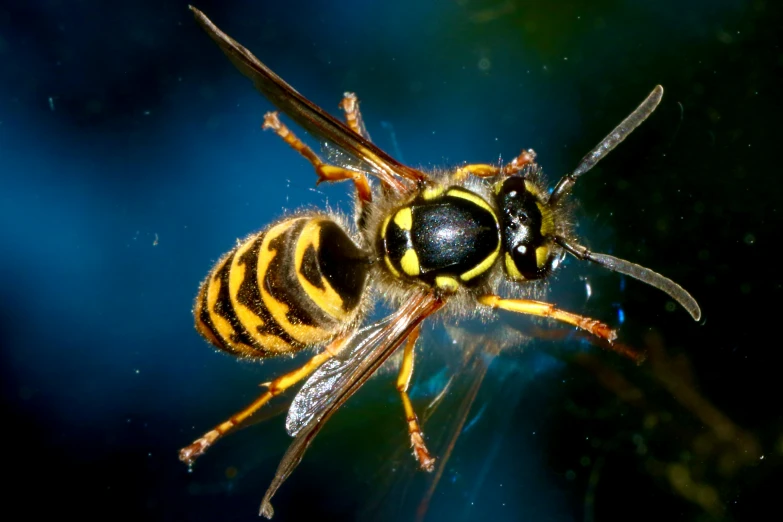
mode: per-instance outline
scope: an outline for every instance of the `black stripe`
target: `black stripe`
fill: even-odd
[[[325,287],[320,269],[318,263],[317,254],[313,245],[309,245],[305,251],[300,269],[301,276],[312,285],[321,290],[325,290]]]
[[[212,311],[227,320],[234,330],[229,341],[235,343],[239,343],[250,346],[258,351],[261,357],[270,355],[272,354],[252,338],[247,332],[236,316],[231,300],[229,285],[230,267],[237,249],[234,249],[229,255],[223,265],[215,272],[214,281],[220,281],[220,286],[216,302]]]
[[[226,343],[224,338],[219,334],[211,320],[209,313],[207,301],[207,292],[211,278],[211,273],[210,276],[201,286],[197,300],[199,307],[196,312],[198,317],[199,323],[213,335],[214,339],[221,343],[215,346],[222,350],[235,353]],[[210,338],[209,342],[213,342]]]
[[[264,289],[277,300],[287,304],[289,309],[286,315],[289,322],[296,325],[312,326],[325,329],[329,331],[337,327],[337,321],[330,316],[311,300],[302,287],[299,281],[295,265],[296,258],[295,253],[297,241],[310,219],[301,219],[280,235],[269,242],[268,250],[276,252],[270,263],[264,278]]]
[[[241,304],[249,309],[263,321],[263,325],[257,327],[257,331],[262,334],[274,335],[295,348],[302,348],[306,346],[295,340],[277,323],[263,302],[258,286],[257,272],[258,268],[258,257],[265,234],[260,234],[254,241],[253,245],[239,257],[238,264],[245,267],[244,276],[235,299]]]
[[[203,286],[203,297],[201,300],[201,318],[203,323],[207,326],[217,339],[223,342],[218,348],[235,355],[243,355],[243,352],[237,350],[230,345],[230,340],[223,337],[211,320],[208,301],[208,295],[210,287],[217,281],[219,281],[218,271],[225,266],[227,259],[233,258],[233,250],[224,259],[209,275]],[[219,313],[218,315],[223,315]]]

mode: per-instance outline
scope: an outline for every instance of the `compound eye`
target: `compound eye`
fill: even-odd
[[[510,277],[517,280],[532,280],[543,279],[556,269],[562,260],[563,256],[563,252],[553,252],[551,248],[547,245],[540,245],[536,246],[528,244],[518,244],[510,250],[506,257],[506,270]]]
[[[542,270],[546,265],[547,257],[548,259],[547,247],[543,246],[536,247],[529,244],[518,244],[510,250],[510,260],[513,264],[513,269],[508,271],[515,279],[532,280],[539,279],[545,276],[546,272]]]

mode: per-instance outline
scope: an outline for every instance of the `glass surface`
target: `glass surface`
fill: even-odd
[[[644,124],[575,186],[577,234],[588,247],[637,262],[672,278],[695,296],[705,315],[699,324],[654,288],[569,258],[540,297],[619,328],[619,346],[647,354],[642,365],[558,324],[502,315],[491,325],[434,321],[424,329],[410,392],[438,466],[432,476],[419,471],[411,455],[393,368],[384,368],[328,424],[275,498],[276,520],[498,520],[597,521],[616,520],[755,520],[780,510],[778,492],[783,481],[778,316],[782,282],[777,248],[781,227],[781,7],[771,1],[574,1],[226,2],[203,1],[196,6],[312,101],[336,115],[343,91],[356,91],[373,141],[406,164],[427,168],[512,159],[521,149],[534,148],[551,184],[570,169],[659,83],[666,89],[661,105]],[[219,442],[188,471],[176,451],[254,399],[261,383],[302,363],[304,357],[247,364],[216,352],[194,332],[191,309],[199,284],[219,257],[243,237],[301,207],[326,207],[351,213],[351,186],[316,184],[312,167],[260,124],[270,107],[195,23],[184,1],[84,2],[3,2],[0,6],[0,329],[6,511],[23,510],[27,518],[78,516],[82,520],[251,521],[288,443],[283,414],[290,393],[263,411],[252,425]],[[442,401],[428,407],[447,385]]]

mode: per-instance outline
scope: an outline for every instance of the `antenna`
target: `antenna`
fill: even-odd
[[[549,199],[549,205],[554,206],[571,188],[579,177],[591,169],[603,158],[629,135],[637,127],[650,116],[662,99],[663,87],[658,84],[643,102],[608,135],[582,159],[574,171],[570,174],[565,175],[554,188]]]
[[[609,255],[591,252],[587,248],[556,235],[554,239],[556,243],[578,259],[590,261],[615,272],[622,273],[656,288],[664,292],[677,302],[698,322],[701,317],[701,310],[695,299],[679,285],[671,280],[651,270],[636,264]]]

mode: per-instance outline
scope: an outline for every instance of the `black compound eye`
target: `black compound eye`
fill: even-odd
[[[513,263],[513,267],[506,266],[508,274],[516,279],[531,280],[546,278],[553,271],[554,271],[562,260],[562,252],[553,252],[549,245],[539,245],[534,248],[524,244],[519,244],[514,249],[509,252],[510,261]]]
[[[526,280],[540,278],[536,257],[535,248],[524,244],[519,244],[511,250],[511,258],[518,273]]]

